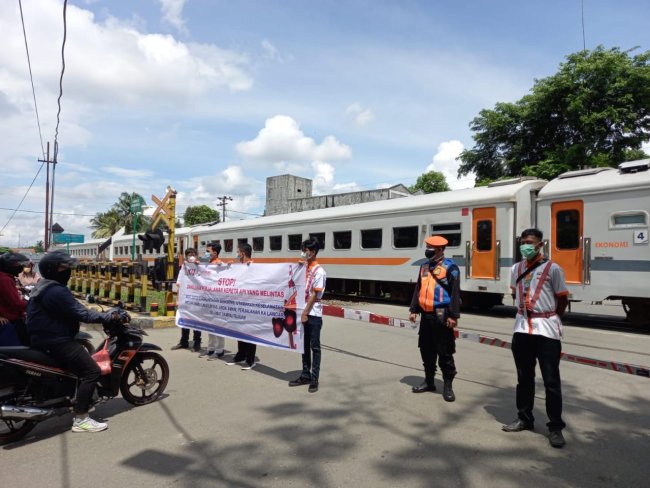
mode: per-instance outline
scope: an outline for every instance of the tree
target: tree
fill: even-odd
[[[37,253],[41,253],[45,252],[43,240],[38,240],[33,247],[35,252]]]
[[[470,125],[475,143],[474,148],[463,151],[460,156],[459,177],[474,171],[479,182],[491,181],[503,177],[526,175],[550,179],[565,171],[584,167],[615,166],[622,162],[647,157],[640,148],[642,143],[650,139],[650,50],[634,56],[617,48],[607,50],[600,46],[593,51],[585,50],[568,56],[555,75],[535,81],[530,93],[513,103],[497,103],[493,110],[483,109]]]
[[[220,217],[219,212],[206,205],[200,205],[196,206],[188,206],[183,216],[184,224],[186,226],[190,226],[198,224],[216,222],[220,222]]]
[[[423,174],[417,178],[416,183],[408,188],[412,192],[419,190],[421,190],[425,193],[430,193],[450,191],[450,188],[446,181],[444,174],[436,171],[430,171]]]
[[[95,229],[91,236],[94,238],[108,238],[117,232],[122,227],[126,227],[125,231],[128,235],[133,232],[134,215],[131,210],[132,201],[139,199],[144,200],[138,193],[132,193],[122,192],[118,200],[110,209],[105,212],[98,212],[90,221],[91,228]],[[140,232],[145,230],[151,225],[151,219],[139,214],[137,221],[137,227],[136,232]]]

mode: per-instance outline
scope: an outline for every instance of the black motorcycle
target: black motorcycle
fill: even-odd
[[[50,417],[63,415],[72,411],[79,383],[79,379],[72,373],[63,369],[52,357],[39,350],[20,346],[16,347],[0,347],[0,446],[23,438],[40,422]],[[117,396],[120,392],[126,401],[136,406],[149,404],[159,398],[165,389],[169,378],[169,367],[165,359],[155,351],[161,351],[161,347],[143,342],[145,331],[129,324],[126,312],[119,310],[120,320],[103,326],[107,337],[95,350],[93,357],[97,359],[103,372],[93,397],[94,406]],[[105,360],[99,361],[103,355]]]

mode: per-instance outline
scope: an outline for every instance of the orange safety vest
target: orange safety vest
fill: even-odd
[[[419,305],[422,311],[427,312],[432,312],[436,308],[440,308],[448,306],[451,301],[450,295],[444,287],[448,287],[448,269],[456,263],[449,259],[444,259],[430,272],[430,265],[427,263],[420,268],[420,280]]]

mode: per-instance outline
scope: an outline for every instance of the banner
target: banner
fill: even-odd
[[[306,271],[303,263],[264,264],[260,263],[238,263],[222,265],[196,264],[185,262],[179,274],[176,326],[183,327],[266,346],[303,353],[303,327],[299,319],[305,304],[305,291]]]

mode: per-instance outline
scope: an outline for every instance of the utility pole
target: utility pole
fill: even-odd
[[[222,222],[226,222],[226,209],[227,201],[233,201],[232,197],[223,195],[225,196],[219,197],[217,197],[217,200],[221,203],[217,204],[222,207]]]
[[[38,161],[46,164],[46,185],[45,208],[45,221],[44,244],[44,251],[47,252],[50,243],[49,240],[50,232],[49,225],[49,221],[50,211],[49,213],[50,199],[49,164],[53,162],[50,159],[50,144],[51,143],[47,142],[47,155],[45,160],[38,160]]]

